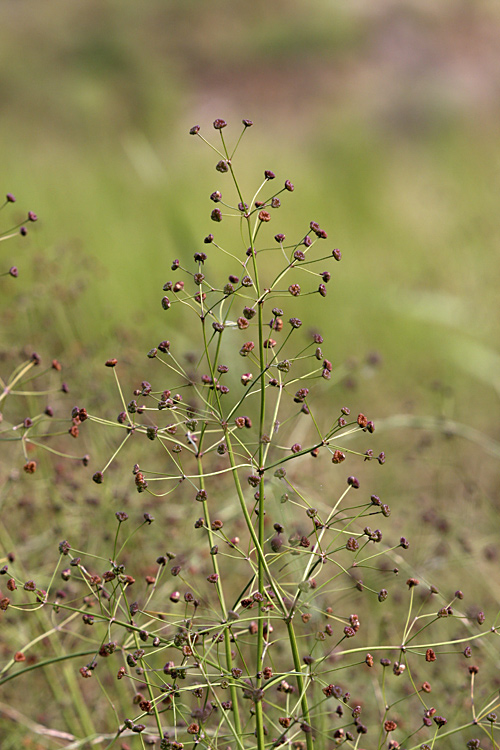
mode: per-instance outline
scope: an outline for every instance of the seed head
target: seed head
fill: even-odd
[[[248,355],[255,347],[255,346],[254,342],[249,341],[251,342],[247,342],[240,348],[239,352],[241,356],[248,356]]]
[[[294,402],[297,403],[301,403],[307,398],[309,391],[309,389],[305,388],[300,388],[296,393],[294,397]]]

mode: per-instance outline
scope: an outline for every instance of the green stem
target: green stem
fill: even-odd
[[[301,708],[304,721],[311,727],[310,720],[309,710],[306,692],[304,688],[304,680],[301,669],[302,666],[298,649],[296,637],[292,622],[289,618],[286,623],[287,625],[288,635],[293,658],[294,666],[296,673],[297,686],[299,691]],[[306,738],[307,750],[313,750],[313,741],[312,732],[306,732]]]
[[[228,616],[218,564],[217,555],[211,555],[214,573],[218,576],[216,586],[224,622],[224,641],[226,660],[226,667],[229,674],[233,666],[231,647],[231,635],[229,627],[227,625]],[[241,736],[242,731],[237,690],[233,678],[230,678],[230,693],[233,706],[234,722],[237,735]],[[210,550],[214,545],[214,540],[211,527],[211,523],[207,500],[203,500],[203,505],[204,515]],[[197,461],[198,465],[198,471],[200,478],[200,489],[204,491],[205,487],[203,468],[201,457],[202,437],[201,435],[199,445],[199,453]]]

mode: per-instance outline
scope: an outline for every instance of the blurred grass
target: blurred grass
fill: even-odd
[[[236,164],[249,191],[267,167],[297,187],[273,218],[271,230],[299,237],[313,218],[329,231],[328,244],[342,249],[343,262],[335,267],[325,304],[309,307],[334,363],[359,361],[376,349],[383,362],[377,373],[362,367],[365,376],[332,388],[331,399],[384,418],[398,412],[441,414],[472,424],[498,440],[498,336],[497,293],[500,272],[496,197],[499,183],[497,116],[500,98],[494,74],[500,58],[491,43],[500,20],[494,4],[382,5],[376,11],[365,3],[322,3],[314,13],[301,0],[242,8],[223,1],[214,9],[193,3],[148,1],[139,9],[134,2],[48,3],[43,10],[23,1],[6,6],[1,36],[4,61],[0,87],[5,106],[0,128],[4,188],[42,217],[23,244],[6,246],[4,258],[20,267],[20,279],[3,281],[3,340],[12,351],[22,343],[64,361],[74,400],[101,403],[108,401],[99,368],[103,359],[113,355],[130,364],[127,387],[150,370],[144,354],[171,331],[159,303],[173,257],[188,261],[214,226],[209,220],[211,190],[225,186],[208,151],[186,133],[198,121],[209,136],[214,116],[224,116],[231,124],[225,133],[237,135],[241,117],[252,117],[257,124],[246,134]],[[216,229],[225,240],[240,242],[237,228],[226,222]],[[413,445],[413,436],[397,435],[394,450]],[[178,325],[179,347],[189,342],[189,325]]]

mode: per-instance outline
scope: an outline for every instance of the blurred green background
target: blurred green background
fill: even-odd
[[[13,352],[25,344],[63,361],[74,401],[105,402],[100,368],[105,357],[115,356],[128,362],[130,383],[149,375],[145,352],[170,333],[160,306],[161,288],[174,258],[191,258],[213,226],[209,219],[211,191],[223,187],[225,176],[214,171],[215,160],[188,128],[199,123],[207,137],[215,135],[211,123],[216,117],[226,118],[228,139],[238,137],[242,117],[254,120],[239,151],[237,168],[248,191],[258,184],[264,168],[295,183],[295,192],[284,203],[276,230],[300,236],[312,218],[329,232],[328,242],[343,251],[325,301],[313,322],[325,336],[325,350],[336,365],[346,362],[355,369],[329,396],[334,408],[345,402],[379,421],[378,449],[385,448],[394,468],[383,475],[392,502],[438,503],[439,513],[455,514],[449,498],[486,494],[495,512],[498,503],[497,465],[486,450],[495,453],[500,438],[498,397],[500,393],[498,287],[500,282],[498,195],[500,185],[500,10],[496,1],[318,1],[313,6],[303,0],[210,3],[195,0],[133,0],[3,4],[0,34],[2,187],[19,197],[17,205],[36,210],[41,219],[25,241],[4,245],[7,267],[15,262],[21,275],[2,284],[4,326],[1,335]],[[385,432],[395,414],[444,416],[465,424],[465,441],[393,427]],[[180,345],[189,344],[189,320],[176,332]],[[363,364],[375,351],[382,364],[376,369]],[[477,428],[485,438],[467,433],[467,426]],[[113,414],[117,403],[101,407]]]
[[[295,188],[279,217],[289,236],[299,236],[312,218],[327,229],[330,241],[344,253],[330,285],[327,306],[312,310],[334,364],[359,364],[342,384],[330,390],[334,407],[345,402],[388,426],[394,414],[439,415],[464,423],[466,436],[477,441],[423,435],[403,428],[380,431],[394,470],[384,475],[392,501],[436,504],[440,512],[454,514],[453,498],[487,495],[494,511],[498,503],[496,464],[483,445],[494,454],[499,440],[498,191],[500,186],[500,10],[496,1],[264,1],[199,3],[196,0],[27,1],[3,4],[0,49],[2,187],[41,217],[26,241],[3,246],[7,266],[16,263],[21,275],[2,284],[2,337],[13,352],[24,344],[63,361],[76,402],[104,400],[94,371],[110,355],[131,363],[131,377],[144,377],[144,353],[170,333],[160,310],[161,285],[169,277],[172,258],[191,258],[211,228],[209,195],[225,178],[214,170],[214,159],[187,130],[197,122],[210,138],[214,117],[224,117],[236,139],[243,116],[254,120],[239,153],[239,173],[251,190],[267,167],[292,180]],[[374,351],[382,363],[377,370],[362,365]],[[467,425],[479,429],[485,440],[467,432]],[[176,334],[190,341],[188,324]]]
[[[227,139],[239,136],[241,118],[254,120],[238,154],[238,172],[249,191],[260,182],[264,168],[295,183],[295,192],[285,200],[275,230],[301,237],[312,218],[328,231],[330,244],[343,252],[322,307],[310,307],[334,366],[346,362],[351,373],[328,393],[334,412],[344,403],[376,420],[376,452],[385,448],[389,462],[380,472],[363,464],[356,473],[376,475],[374,488],[393,508],[393,528],[409,534],[413,544],[407,556],[417,573],[449,590],[468,585],[478,606],[499,594],[492,589],[497,563],[499,493],[498,470],[500,363],[498,289],[500,285],[498,198],[500,183],[500,5],[494,0],[288,0],[202,3],[195,0],[96,0],[84,2],[16,0],[2,5],[0,32],[0,142],[3,190],[18,196],[10,216],[31,208],[41,217],[27,239],[2,245],[3,266],[18,265],[19,279],[2,279],[0,343],[14,358],[23,347],[63,361],[73,400],[115,414],[120,408],[117,398],[110,406],[102,371],[103,360],[114,356],[129,363],[128,385],[153,371],[144,354],[161,339],[173,336],[159,304],[173,258],[191,259],[211,229],[209,193],[223,187],[224,176],[214,170],[215,158],[187,133],[194,123],[211,139],[216,116],[228,120]],[[76,493],[46,484],[56,530],[65,533],[61,510],[71,503],[75,527],[86,522]],[[408,415],[445,417],[464,425],[462,437],[453,439],[439,430],[411,431],[407,426]],[[132,502],[133,491],[110,498],[112,510]],[[19,488],[20,526],[31,506]],[[188,322],[175,333],[181,344],[190,345]]]
[[[116,354],[126,333],[146,350],[160,328],[157,275],[163,278],[173,257],[190,257],[210,227],[208,194],[222,184],[209,155],[186,133],[197,122],[210,134],[212,119],[223,116],[238,134],[242,116],[256,121],[241,151],[240,168],[251,188],[265,167],[293,180],[297,190],[285,209],[288,234],[299,233],[311,218],[318,220],[345,256],[331,300],[329,337],[336,361],[377,349],[384,361],[380,414],[427,399],[428,385],[439,380],[456,392],[453,408],[462,419],[470,415],[471,399],[482,404],[500,390],[497,303],[499,277],[497,199],[500,180],[498,116],[500,108],[500,12],[495,2],[320,2],[293,1],[206,4],[190,1],[36,3],[20,0],[2,6],[0,91],[3,186],[42,217],[31,240],[14,259],[22,274],[13,287],[29,296],[22,306],[31,319],[29,334],[35,340],[44,314],[58,321],[51,345],[77,356],[83,352]],[[17,327],[2,335],[17,339]]]

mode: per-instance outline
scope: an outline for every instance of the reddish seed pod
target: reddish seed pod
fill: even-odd
[[[282,539],[278,536],[271,538],[270,544],[272,551],[276,553],[277,551],[278,553],[281,548],[282,544]]]

